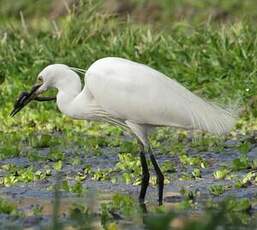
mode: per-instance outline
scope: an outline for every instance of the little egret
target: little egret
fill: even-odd
[[[157,175],[158,193],[158,200],[160,205],[162,204],[164,183],[164,177],[156,160],[153,154],[148,138],[149,131],[155,127],[166,126],[178,127],[185,129],[196,129],[206,131],[220,135],[228,132],[233,126],[235,122],[234,116],[227,110],[212,104],[200,98],[175,81],[148,66],[125,59],[114,57],[106,57],[94,62],[85,73],[85,84],[82,90],[80,78],[76,72],[81,72],[80,69],[73,68],[63,64],[57,64],[49,65],[40,72],[38,76],[38,82],[29,93],[23,93],[17,101],[11,114],[13,116],[32,100],[37,100],[41,101],[55,99],[38,96],[49,88],[56,88],[58,91],[56,98],[58,107],[61,112],[75,119],[105,121],[122,127],[132,132],[135,136],[140,146],[140,157],[142,169],[142,179],[139,197],[139,202],[143,205],[146,192],[149,182],[149,172],[145,154],[149,153],[151,162]]]

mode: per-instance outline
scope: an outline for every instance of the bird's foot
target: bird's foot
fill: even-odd
[[[142,211],[144,214],[147,213],[147,208],[145,203],[143,202],[139,202],[140,207]]]
[[[162,200],[158,200],[159,206],[162,206],[163,205],[163,201]]]

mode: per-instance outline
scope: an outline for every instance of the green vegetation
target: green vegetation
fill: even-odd
[[[209,187],[209,190],[212,195],[218,196],[224,193],[225,191],[225,186],[221,185],[213,185]]]
[[[2,213],[14,215],[17,215],[18,211],[17,213],[17,209],[15,205],[9,201],[0,197],[0,211],[1,215]]]
[[[216,179],[225,179],[229,173],[229,170],[225,167],[222,168],[214,172],[213,175],[215,178]]]
[[[253,158],[256,150],[257,110],[256,94],[257,90],[257,47],[256,32],[257,4],[255,0],[241,1],[202,1],[192,0],[132,1],[131,20],[121,15],[108,14],[100,1],[80,1],[76,7],[71,7],[68,14],[56,18],[54,22],[48,19],[51,0],[43,1],[21,0],[16,3],[12,1],[0,0],[0,95],[1,108],[0,113],[0,185],[6,193],[23,186],[51,193],[56,192],[52,225],[61,229],[68,226],[83,229],[89,229],[98,223],[106,229],[121,229],[125,226],[136,226],[148,229],[167,229],[181,220],[181,229],[218,229],[222,226],[232,229],[253,229],[252,223],[256,220],[256,210],[257,202],[251,192],[257,181],[257,160]],[[86,69],[96,60],[108,56],[119,56],[146,64],[177,80],[189,89],[209,100],[241,111],[235,129],[224,138],[198,132],[161,128],[151,135],[151,143],[165,175],[165,182],[169,192],[175,188],[170,185],[175,184],[183,198],[173,204],[172,212],[166,205],[156,208],[154,201],[150,200],[148,214],[143,214],[135,199],[134,187],[140,184],[141,170],[136,141],[128,137],[124,131],[108,124],[72,120],[58,112],[55,103],[32,103],[14,118],[8,117],[14,102],[21,91],[28,90],[33,84],[39,71],[47,65],[53,63],[62,63]],[[106,202],[94,197],[88,201],[78,202],[66,214],[66,218],[61,218],[62,195],[79,199],[89,198],[91,184],[103,186],[105,184],[125,193],[110,194],[110,189],[101,193],[110,195]],[[0,198],[0,219],[4,214],[26,219],[32,214],[37,217],[45,216],[44,204],[33,207],[30,214],[20,214],[19,204]],[[246,190],[247,198],[225,198],[239,193]],[[150,185],[156,189],[156,176],[151,172]],[[55,178],[59,180],[59,189],[55,188]],[[195,211],[200,218],[191,218]],[[206,196],[214,201],[205,201]],[[97,210],[91,202],[96,202]],[[1,222],[0,228],[6,229]],[[216,202],[216,198],[224,201]]]

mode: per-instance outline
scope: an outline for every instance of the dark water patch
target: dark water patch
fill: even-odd
[[[111,202],[114,193],[131,196],[135,202],[140,190],[140,184],[133,184],[133,180],[125,183],[120,180],[111,181],[114,178],[121,178],[125,172],[129,174],[133,174],[138,162],[138,156],[132,154],[127,158],[133,161],[135,168],[131,168],[126,172],[126,162],[121,162],[120,153],[120,148],[114,148],[106,147],[99,150],[97,154],[93,151],[88,151],[66,148],[60,156],[60,159],[50,156],[52,150],[48,148],[37,149],[38,153],[42,158],[38,160],[31,160],[25,153],[23,157],[16,157],[0,161],[0,165],[14,165],[19,168],[24,169],[32,166],[35,174],[38,170],[44,174],[45,170],[50,170],[49,175],[32,181],[24,182],[18,182],[8,186],[2,186],[0,190],[0,195],[15,203],[20,211],[26,214],[24,217],[18,217],[15,220],[12,216],[1,214],[0,219],[5,224],[12,224],[35,229],[43,224],[50,224],[53,210],[54,191],[57,175],[60,175],[59,182],[61,186],[60,197],[60,209],[61,217],[65,221],[70,210],[74,204],[79,204],[88,205],[88,199],[87,194],[93,193],[95,202],[95,214],[99,216],[102,204]],[[251,212],[255,215],[257,209],[255,200],[257,196],[256,185],[254,181],[241,188],[236,188],[235,184],[239,179],[243,179],[249,172],[256,173],[253,169],[247,168],[236,170],[231,168],[234,160],[239,159],[242,155],[236,146],[240,144],[235,141],[227,141],[226,146],[222,152],[216,151],[204,151],[200,152],[191,148],[187,148],[186,157],[194,163],[187,161],[182,162],[181,153],[173,154],[163,154],[157,151],[156,157],[161,166],[167,162],[171,162],[175,170],[169,168],[165,171],[166,183],[164,190],[164,206],[169,210],[175,210],[190,200],[188,210],[191,216],[201,216],[204,212],[206,204],[210,201],[216,203],[221,202],[229,197],[236,197],[237,199],[248,198],[252,203],[252,207]],[[152,182],[147,191],[146,204],[153,209],[157,208],[157,188]],[[228,175],[221,179],[214,178],[214,172],[224,167],[228,168]],[[97,178],[93,179],[93,175],[99,170],[105,172],[106,169],[112,169],[106,178]],[[253,144],[251,149],[247,155],[249,161],[257,158],[257,149]],[[128,229],[142,229],[142,225],[133,225],[132,222],[122,223]],[[212,195],[209,188],[214,187],[221,188],[226,188],[218,195]],[[1,166],[0,172],[0,179],[5,177],[10,172]],[[123,163],[125,168],[121,170],[114,170],[118,163]],[[140,179],[141,169],[134,177]],[[194,174],[196,168],[200,171],[199,175]],[[69,188],[64,189],[63,183],[68,184]],[[155,176],[153,169],[151,167],[151,176]],[[34,215],[37,211],[41,214],[38,216]],[[57,166],[59,161],[61,161],[61,167]],[[90,168],[89,172],[85,172],[88,166]],[[197,159],[196,164],[192,159]]]

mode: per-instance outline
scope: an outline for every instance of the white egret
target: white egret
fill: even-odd
[[[58,92],[56,97],[59,110],[63,113],[73,118],[78,119],[106,121],[130,130],[136,137],[140,146],[140,157],[142,169],[142,180],[139,201],[144,204],[145,195],[149,182],[149,172],[147,163],[145,153],[149,153],[151,162],[157,175],[158,192],[158,198],[159,204],[162,204],[164,183],[164,177],[152,152],[148,138],[148,133],[153,127],[166,126],[178,127],[186,129],[197,129],[217,134],[227,133],[233,127],[235,120],[231,113],[227,110],[214,105],[200,98],[175,81],[148,66],[124,59],[113,57],[107,57],[94,62],[85,73],[85,84],[83,90],[81,83],[80,78],[76,72],[80,70],[61,64],[56,64],[50,65],[43,69],[38,76],[38,82],[33,88],[30,93],[24,93],[17,102],[11,115],[14,115],[33,99],[40,100],[50,100],[54,98],[40,98],[39,95],[50,88],[57,88]]]

